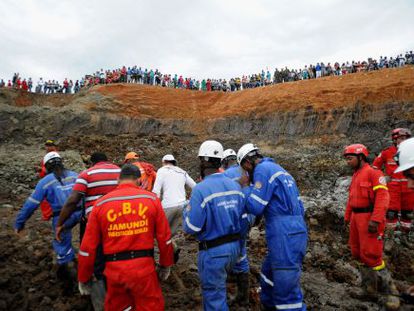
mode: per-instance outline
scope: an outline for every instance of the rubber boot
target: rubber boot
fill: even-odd
[[[361,270],[362,280],[362,286],[365,292],[368,297],[373,297],[377,296],[378,292],[378,275],[376,271],[369,267],[363,267],[362,272]]]
[[[249,273],[241,273],[237,275],[237,291],[236,302],[240,305],[238,306],[248,307],[249,305]]]
[[[358,299],[366,299],[370,300],[375,301],[377,300],[378,288],[377,286],[378,282],[378,276],[376,271],[372,270],[372,268],[365,266],[364,266],[360,268],[361,276],[361,288],[357,289],[357,290],[350,293],[351,297]]]
[[[56,273],[57,278],[60,283],[62,290],[63,297],[64,296],[72,296],[74,292],[74,280],[73,275],[69,266],[69,264],[61,264],[63,265],[58,265],[58,267]]]
[[[394,283],[390,273],[385,267],[384,269],[380,270],[381,271],[376,271],[378,275],[378,286],[381,291],[381,293],[385,294],[385,298],[384,305],[387,311],[388,310],[398,310],[400,306],[399,292],[398,291]]]
[[[178,246],[175,241],[172,242],[173,246],[174,262],[174,264],[177,264],[181,250]]]
[[[180,248],[176,248],[175,250],[174,248],[174,264],[177,264],[178,261],[180,257],[179,257],[181,250]]]

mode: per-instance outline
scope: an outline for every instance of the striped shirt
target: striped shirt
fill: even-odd
[[[80,173],[73,188],[73,190],[77,191],[85,195],[85,214],[87,215],[91,212],[96,200],[105,195],[113,190],[117,187],[120,169],[117,165],[107,162],[99,162],[92,167]]]

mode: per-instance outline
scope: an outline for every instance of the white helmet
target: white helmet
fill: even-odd
[[[227,159],[225,158],[232,156],[237,157],[237,156],[236,152],[232,149],[226,149],[225,151],[224,149],[223,155],[223,159]]]
[[[258,151],[259,149],[257,146],[251,143],[250,143],[243,145],[239,150],[237,154],[237,160],[239,165],[241,165],[242,160],[248,155],[254,151]]]
[[[173,155],[169,154],[165,155],[164,155],[162,159],[162,162],[167,161],[176,161]]]
[[[395,171],[395,173],[401,172],[409,169],[414,168],[414,138],[410,138],[402,142],[399,146],[397,155],[399,164],[399,166]]]
[[[198,156],[201,157],[205,157],[222,159],[223,157],[223,146],[218,142],[214,140],[207,140],[200,145]]]
[[[43,161],[43,162],[45,166],[47,162],[53,159],[57,158],[61,159],[61,157],[57,152],[53,151],[48,153],[44,156]]]

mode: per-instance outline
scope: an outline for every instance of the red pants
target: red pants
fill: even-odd
[[[43,200],[40,205],[40,207],[42,215],[42,219],[46,221],[50,220],[50,219],[52,216],[53,212],[51,207],[49,203],[45,200]]]
[[[407,216],[407,212],[413,212],[414,208],[414,190],[407,188],[407,182],[401,182],[391,181],[388,185],[390,197],[389,211],[395,211],[395,217],[387,217],[387,223],[392,224],[396,224],[398,219],[397,216],[399,211],[401,215],[400,223],[403,228],[408,227],[409,228],[411,224],[411,220]]]
[[[349,244],[351,251],[353,257],[360,260],[363,263],[370,267],[375,267],[382,264],[383,242],[384,223],[379,224],[377,233],[368,233],[368,224],[372,213],[352,213],[350,225],[350,231]]]
[[[164,310],[164,301],[156,272],[154,272],[144,277],[137,279],[132,278],[126,282],[118,283],[110,280],[110,278],[107,279],[107,291],[105,301],[105,310],[112,311],[136,310],[141,311],[160,311]]]

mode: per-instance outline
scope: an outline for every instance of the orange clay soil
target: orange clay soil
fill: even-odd
[[[351,106],[357,103],[365,103],[377,105],[394,102],[414,102],[414,65],[410,67],[352,74],[338,77],[334,76],[311,80],[292,82],[230,93],[218,92],[208,92],[172,89],[145,85],[127,84],[98,85],[78,95],[53,94],[48,96],[18,92],[14,99],[16,106],[29,106],[36,102],[37,104],[61,107],[78,101],[85,109],[135,117],[141,117],[161,119],[185,119],[202,120],[233,116],[245,116],[249,117],[260,116],[273,113],[298,110],[311,107],[316,110],[327,110]]]
[[[314,80],[299,81],[230,93],[218,92],[207,92],[171,89],[159,87],[138,85],[122,84],[99,86],[92,88],[90,92],[97,92],[114,100],[116,104],[109,112],[143,117],[183,119],[207,119],[239,115],[237,116],[252,115],[259,116],[280,111],[292,111],[311,106],[316,110],[350,106],[358,102],[362,103],[379,104],[394,102],[414,102],[414,66],[396,69],[389,69],[373,72],[365,72],[336,77],[327,77]]]

